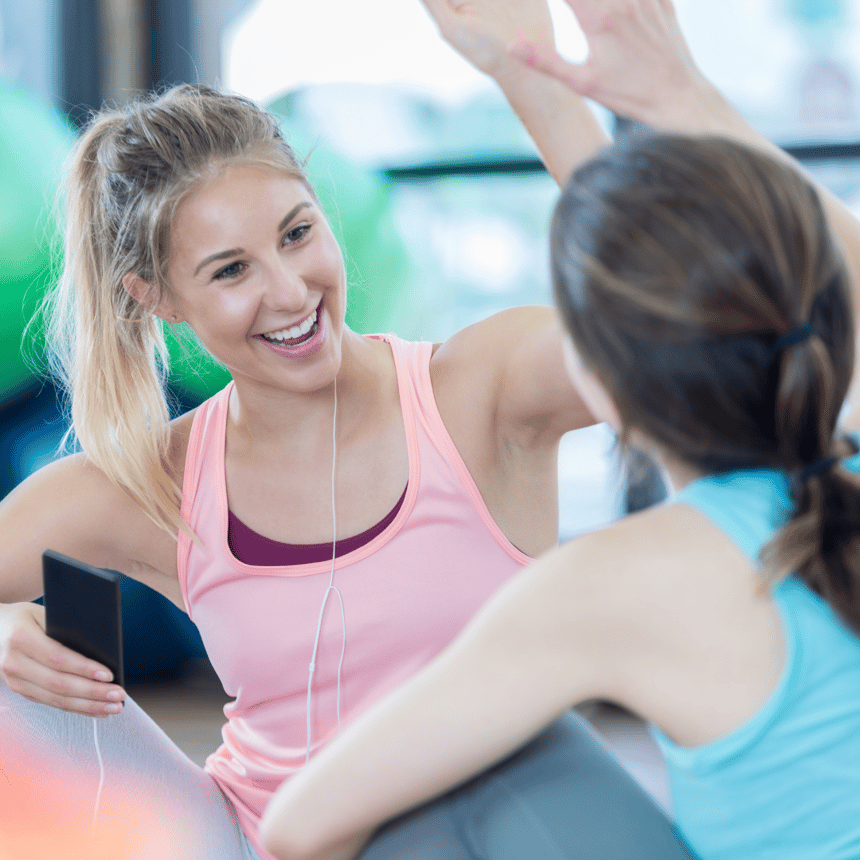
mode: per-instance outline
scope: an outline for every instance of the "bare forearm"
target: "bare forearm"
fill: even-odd
[[[592,156],[610,140],[586,101],[572,92],[568,87],[519,63],[515,62],[495,76],[496,81],[513,109],[535,143],[548,170],[559,185],[563,186],[573,171]]]
[[[535,142],[548,169],[559,184],[564,184],[574,168],[592,155],[608,138],[585,101],[565,86],[533,70],[509,52],[512,43],[526,40],[553,51],[555,42],[552,20],[546,0],[422,0],[445,40],[469,62],[497,82],[514,110]]]
[[[474,677],[494,677],[482,660],[481,673],[476,675],[473,662],[468,659],[459,667],[444,659],[403,686],[395,696],[373,709],[279,789],[267,808],[261,826],[261,837],[268,850],[281,860],[351,860],[380,823],[439,794],[488,765],[519,740],[488,738],[490,706],[501,703],[490,690],[487,697],[477,698]]]
[[[618,114],[641,122],[658,131],[694,135],[722,135],[764,150],[782,159],[790,160],[787,155],[752,126],[701,72],[690,53],[671,3],[631,0],[624,4],[610,4],[600,0],[568,0],[585,34],[589,47],[588,60],[581,65],[565,62],[546,40],[515,44],[510,50],[514,58],[568,87],[573,94],[594,100]],[[817,185],[830,223],[840,244],[855,285],[860,283],[860,225],[840,200],[828,190]]]
[[[577,607],[556,584],[567,567],[537,565],[514,580],[494,597],[457,640],[438,658],[345,730],[343,734],[279,789],[266,810],[260,830],[265,845],[280,860],[346,860],[378,824],[439,795],[512,752],[576,702],[593,696],[596,658],[586,647],[584,658],[579,658],[580,642],[569,643],[569,629],[590,631],[589,624],[569,617],[568,607]],[[565,550],[556,550],[553,557],[559,560]]]
[[[369,830],[337,843],[308,848],[302,847],[284,837],[276,828],[272,828],[268,831],[261,827],[261,837],[268,851],[279,860],[354,860],[364,848],[372,835],[373,831]],[[274,814],[267,812],[267,818],[272,821],[278,810],[274,810]]]
[[[713,85],[705,80],[691,88],[688,99],[664,100],[640,118],[656,130],[696,135],[719,135],[734,139],[768,152],[802,170],[801,166],[778,146],[763,135],[743,117]],[[835,194],[810,177],[817,189],[831,227],[840,245],[855,286],[855,306],[860,308],[860,223]]]

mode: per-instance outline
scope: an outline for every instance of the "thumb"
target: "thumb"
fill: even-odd
[[[45,613],[44,605],[41,605],[32,603],[28,603],[25,608],[25,609],[40,627],[44,632],[46,628]]]
[[[528,42],[518,41],[509,45],[509,53],[520,61],[534,69],[565,84],[580,96],[588,96],[592,85],[591,76],[586,64],[574,64],[563,59],[552,47]]]

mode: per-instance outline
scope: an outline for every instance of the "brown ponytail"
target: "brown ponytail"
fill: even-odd
[[[860,635],[860,560],[858,556],[860,529],[860,481],[857,474],[842,468],[838,455],[832,455],[819,461],[828,468],[813,474],[805,474],[805,469],[792,477],[792,492],[795,503],[794,511],[788,522],[763,553],[769,582],[777,580],[786,573],[796,571],[810,587],[826,599],[839,613],[847,625]],[[858,453],[858,445],[852,438],[841,439],[838,447],[852,454]]]

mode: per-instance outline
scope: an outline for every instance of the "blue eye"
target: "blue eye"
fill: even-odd
[[[285,235],[284,240],[284,244],[296,244],[302,240],[311,229],[312,224],[301,224],[288,231]]]
[[[213,277],[215,279],[227,279],[234,278],[240,275],[244,269],[245,264],[239,260],[227,266],[215,273]]]

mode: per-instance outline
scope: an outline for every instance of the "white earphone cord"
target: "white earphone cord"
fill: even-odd
[[[316,662],[324,614],[328,599],[331,591],[337,595],[340,605],[342,621],[342,647],[337,674],[336,706],[338,734],[341,730],[340,709],[341,683],[341,674],[345,651],[346,632],[345,627],[345,615],[342,595],[333,583],[336,558],[336,539],[337,529],[335,493],[336,455],[337,388],[337,379],[334,381],[334,402],[332,428],[331,504],[333,525],[332,540],[332,553],[330,577],[321,605],[309,670],[306,713],[306,763],[309,759],[312,739],[311,718],[312,684],[316,668]]]
[[[98,734],[98,718],[92,716],[95,747],[99,766],[100,776],[96,797],[95,805],[92,823],[92,831],[95,832],[96,822],[100,804],[100,798],[104,782],[105,776],[104,766],[100,749]]]

